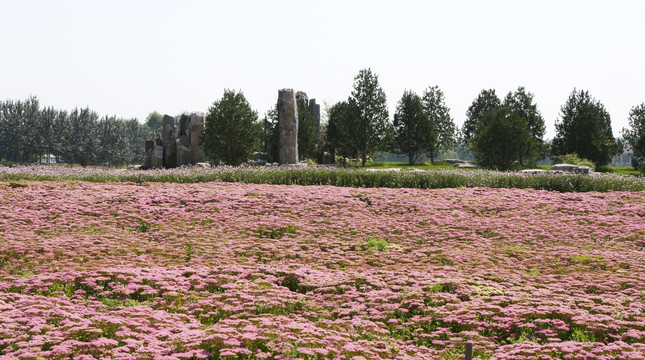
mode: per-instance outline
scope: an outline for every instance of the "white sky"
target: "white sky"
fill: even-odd
[[[574,88],[587,90],[605,105],[611,116],[615,135],[626,125],[630,108],[645,101],[645,0],[586,1],[454,0],[289,1],[93,0],[0,0],[0,99],[26,99],[30,94],[38,97],[42,105],[65,109],[88,106],[100,114],[143,120],[153,110],[173,115],[186,111],[207,111],[209,106],[222,96],[224,88],[242,90],[260,117],[276,103],[278,88],[293,88],[330,105],[349,96],[355,74],[368,66],[377,74],[388,99],[391,117],[405,88],[421,94],[426,87],[437,84],[444,92],[456,124],[462,126],[467,108],[483,88],[494,88],[500,97],[522,85],[533,94],[547,125],[547,138],[553,138],[560,108]]]

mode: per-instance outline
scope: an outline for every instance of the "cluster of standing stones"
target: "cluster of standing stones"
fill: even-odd
[[[210,165],[204,162],[205,155],[199,144],[200,138],[204,128],[204,113],[193,113],[189,115],[182,115],[180,119],[179,133],[177,131],[174,117],[164,115],[161,138],[154,141],[146,141],[146,158],[142,168],[146,169],[163,168],[173,168],[186,165],[195,165],[205,167]],[[301,91],[296,92],[292,89],[280,89],[278,93],[277,105],[279,142],[278,151],[279,164],[287,166],[302,166],[304,163],[299,163],[298,150],[298,108],[306,108],[313,114],[317,137],[320,137],[320,105],[313,99],[309,100],[306,93]],[[573,173],[586,175],[592,172],[591,167],[566,164],[557,164],[552,166],[551,170],[531,169],[520,171],[527,174],[550,173]],[[472,164],[467,161],[456,159],[446,159],[445,162],[450,163],[461,169],[479,169],[478,165]],[[258,165],[266,165],[266,154],[255,153],[251,162]]]
[[[146,157],[142,169],[173,168],[185,165],[211,166],[204,162],[204,152],[199,145],[199,140],[204,128],[204,113],[194,113],[189,115],[182,115],[180,119],[179,133],[177,131],[174,117],[164,115],[161,138],[154,141],[146,141]],[[316,131],[316,136],[320,137],[320,106],[315,99],[309,100],[306,93],[301,91],[296,92],[292,89],[283,89],[278,91],[278,100],[277,104],[278,116],[279,147],[278,155],[279,165],[294,166],[303,166],[299,163],[298,150],[298,108],[306,108],[313,114]],[[251,161],[258,165],[265,165],[268,158],[263,154],[256,153]]]
[[[163,119],[163,124],[161,138],[154,141],[146,141],[146,156],[143,169],[166,168],[173,168],[185,165],[196,165],[204,163],[204,152],[199,145],[199,141],[204,128],[204,114],[200,113],[193,113],[189,115],[182,115],[179,124],[179,132],[175,125],[175,120],[172,116],[165,115]]]

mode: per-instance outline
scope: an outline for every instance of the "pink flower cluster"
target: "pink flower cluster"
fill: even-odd
[[[463,358],[464,342],[473,341],[476,357],[484,359],[645,359],[645,192],[561,193],[532,190],[471,188],[437,190],[258,185],[229,183],[162,184],[68,182],[25,182],[19,187],[0,182],[0,359],[390,359]]]

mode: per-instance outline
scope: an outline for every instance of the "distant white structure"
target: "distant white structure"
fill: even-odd
[[[625,143],[624,146],[624,150],[622,154],[617,155],[613,156],[612,162],[611,166],[616,167],[627,167],[632,166],[632,161],[633,151],[632,147],[629,143]]]
[[[42,164],[55,164],[56,162],[56,157],[52,154],[46,154],[41,157],[40,162]]]

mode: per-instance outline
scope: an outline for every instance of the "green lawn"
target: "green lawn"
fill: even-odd
[[[445,170],[456,169],[453,165],[439,161],[434,163],[434,164],[428,161],[426,162],[419,162],[414,165],[411,165],[406,162],[377,161],[376,161],[367,162],[365,168],[392,168],[411,169],[434,170]],[[344,166],[348,167],[352,167],[361,168],[362,167],[360,162],[350,162]]]

